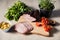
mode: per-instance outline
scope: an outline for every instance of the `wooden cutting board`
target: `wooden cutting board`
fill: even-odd
[[[18,21],[19,22],[25,22],[25,21],[30,23],[34,28],[31,32],[31,33],[40,35],[49,36],[49,32],[46,32],[43,27],[39,26],[41,27],[37,27],[35,23],[36,22],[30,22],[26,20],[23,16],[21,16]]]
[[[49,32],[46,32],[42,26],[38,27],[37,27],[35,22],[33,23],[34,22],[29,23],[32,24],[33,28],[34,27],[33,31],[30,32],[32,33],[45,36],[49,36]]]

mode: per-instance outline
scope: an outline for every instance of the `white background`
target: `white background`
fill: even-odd
[[[53,28],[57,29],[55,30],[52,37],[46,37],[39,35],[32,34],[30,35],[24,35],[17,33],[6,33],[1,30],[0,31],[0,40],[60,40],[60,25],[58,25]],[[9,21],[4,18],[4,14],[6,13],[8,8],[12,5],[13,5],[13,3],[17,0],[0,0],[0,22],[5,21]],[[54,0],[57,2],[54,3],[55,7],[55,8],[52,15],[51,19],[55,20],[56,22],[60,23],[60,0]],[[38,0],[20,0],[29,6],[35,8],[35,9],[39,9],[38,6]],[[12,25],[13,24],[17,23],[15,21],[11,21]]]

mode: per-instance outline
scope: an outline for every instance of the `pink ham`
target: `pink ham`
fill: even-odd
[[[26,22],[22,23],[26,26],[29,31],[32,31],[33,29],[32,25],[30,23]]]
[[[36,19],[32,17],[28,14],[24,14],[23,16],[27,21],[31,22],[36,20]]]
[[[15,26],[15,30],[20,33],[28,33],[33,30],[32,24],[31,26],[29,23],[25,22],[19,22],[21,23],[17,23]]]

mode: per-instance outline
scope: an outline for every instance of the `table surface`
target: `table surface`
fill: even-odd
[[[55,8],[52,14],[51,19],[56,21],[57,23],[58,21],[58,25],[53,27],[56,29],[53,31],[53,35],[50,37],[46,37],[39,35],[34,34],[28,35],[24,35],[17,33],[10,33],[2,32],[4,31],[0,30],[0,40],[60,40],[60,24],[59,26],[60,20],[60,0],[55,0],[56,1],[55,4],[54,2]],[[0,22],[4,21],[8,21],[5,17],[4,16],[4,15],[9,7],[16,1],[18,0],[0,0]],[[27,5],[36,9],[40,9],[38,7],[38,0],[20,0],[23,2]],[[10,21],[8,22],[11,22],[13,24],[17,23],[14,21]],[[54,0],[53,0],[53,1],[54,1]]]

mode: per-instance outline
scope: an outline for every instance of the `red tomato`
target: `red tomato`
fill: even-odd
[[[49,32],[51,30],[51,26],[47,24],[49,24],[49,22],[48,18],[42,17],[41,20],[41,22],[36,22],[36,24],[38,27],[42,26],[43,27],[45,31]]]
[[[38,26],[38,27],[43,25],[39,22],[36,22],[36,26]]]
[[[46,25],[48,26],[44,26],[45,31],[49,32],[52,28],[51,27],[50,25]]]

